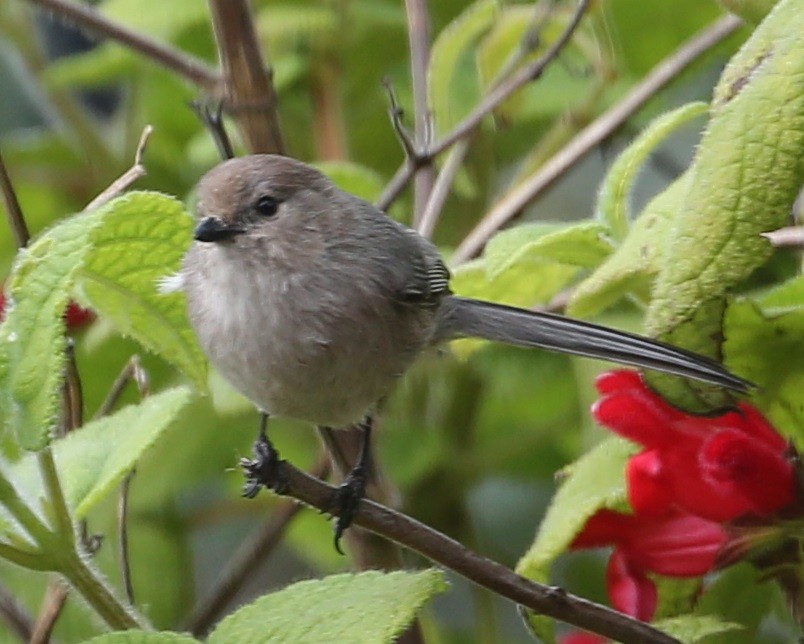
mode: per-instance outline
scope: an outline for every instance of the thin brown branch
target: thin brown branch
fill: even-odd
[[[11,592],[4,586],[0,585],[0,617],[6,622],[10,629],[18,635],[24,641],[30,640],[35,625],[33,619],[26,609],[19,603]]]
[[[804,227],[800,226],[792,226],[779,229],[775,231],[765,233],[761,235],[770,241],[774,248],[793,249],[804,249]]]
[[[15,191],[6,167],[1,152],[0,154],[0,187],[2,191],[7,217],[18,248],[26,246],[31,237]]]
[[[433,129],[428,95],[427,72],[430,56],[430,22],[425,0],[404,0],[408,26],[408,35],[414,110],[414,139],[416,149],[427,149],[431,142]],[[435,170],[430,161],[418,166],[414,179],[414,201],[413,224],[417,226],[428,202],[435,179]]]
[[[276,92],[272,80],[272,70],[263,59],[253,19],[247,0],[209,0],[215,35],[224,76],[224,88],[227,108],[238,122],[249,150],[253,153],[284,153],[284,144],[279,123]]]
[[[720,19],[687,42],[652,69],[642,82],[633,88],[625,98],[582,130],[558,153],[532,175],[521,183],[492,208],[466,237],[453,256],[453,263],[458,264],[477,255],[492,235],[516,218],[525,206],[542,193],[584,156],[607,138],[637,112],[643,105],[703,54],[727,37],[742,25],[742,21],[732,15]]]
[[[29,644],[46,644],[50,641],[51,635],[57,620],[63,610],[67,600],[69,592],[69,586],[59,579],[54,579],[48,584],[43,603],[38,616],[36,624],[31,635]]]
[[[111,184],[86,206],[85,210],[93,210],[107,203],[121,194],[134,183],[147,174],[146,168],[143,164],[143,156],[150,136],[153,131],[153,127],[147,124],[143,130],[136,152],[133,165],[122,175]]]
[[[427,153],[431,156],[436,156],[473,131],[481,124],[483,120],[516,92],[527,84],[539,78],[547,67],[556,59],[569,42],[577,29],[590,3],[590,0],[580,0],[565,30],[552,46],[539,59],[524,67],[518,72],[494,88],[478,106],[449,133],[436,143]]]
[[[469,150],[470,142],[468,138],[460,141],[452,148],[435,182],[416,226],[417,231],[424,237],[430,239],[434,232],[437,223],[456,176],[462,165]]]
[[[108,19],[92,7],[67,0],[26,0],[30,3],[49,10],[82,28],[99,36],[112,39],[173,71],[206,91],[214,94],[218,91],[220,79],[216,72],[202,61],[176,49]]]
[[[354,523],[452,570],[473,582],[524,607],[584,629],[627,644],[657,643],[661,644],[676,643],[676,639],[648,625],[609,608],[570,594],[560,588],[546,586],[522,577],[502,565],[476,554],[458,542],[407,516],[370,500],[364,499],[360,502]],[[311,477],[285,461],[278,463],[276,475],[288,484],[286,494],[323,512],[338,511],[330,506],[336,488]]]
[[[241,544],[221,572],[209,594],[195,606],[183,627],[197,637],[201,637],[207,633],[232,599],[257,572],[259,564],[267,559],[283,539],[288,527],[303,506],[291,499],[283,499],[279,505],[273,510],[268,520]],[[329,459],[324,455],[311,470],[310,475],[318,479],[325,479],[329,472]]]
[[[129,553],[128,527],[128,510],[129,496],[132,479],[135,474],[135,470],[131,470],[122,481],[118,497],[118,553],[124,590],[128,601],[131,605],[135,605],[135,597],[131,573]]]
[[[440,140],[428,148],[416,150],[412,160],[408,159],[404,165],[398,169],[391,181],[377,201],[377,206],[384,211],[401,192],[413,176],[418,168],[428,163],[437,156],[472,133],[482,123],[485,118],[495,110],[513,94],[528,83],[539,78],[547,67],[556,59],[575,33],[589,5],[591,0],[580,0],[566,28],[559,38],[541,57],[512,76],[494,87],[475,109]]]

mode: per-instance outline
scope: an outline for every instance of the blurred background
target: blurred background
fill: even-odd
[[[475,346],[429,355],[405,378],[383,410],[377,444],[379,462],[400,509],[511,567],[529,546],[556,486],[556,475],[603,435],[590,419],[594,375],[607,366],[584,360],[493,346]],[[219,160],[211,138],[189,106],[202,93],[176,75],[114,43],[100,41],[22,0],[0,2],[0,147],[33,234],[79,210],[129,166],[144,125],[155,126],[144,160],[149,174],[135,186],[189,198],[196,180]],[[342,186],[374,200],[405,157],[389,121],[383,78],[389,78],[410,123],[413,114],[406,15],[402,0],[253,1],[261,45],[274,68],[282,129],[290,156],[322,164]],[[181,629],[197,600],[212,591],[223,567],[244,539],[267,520],[278,499],[265,492],[253,501],[241,499],[237,459],[249,453],[259,420],[251,406],[213,374],[211,396],[199,399],[138,467],[131,488],[129,531],[133,581],[138,601],[158,627]],[[447,257],[486,210],[533,168],[537,168],[594,118],[619,101],[655,65],[723,12],[714,2],[611,0],[595,2],[574,44],[536,81],[497,111],[478,131],[433,237]],[[612,159],[654,116],[690,100],[708,100],[720,70],[748,33],[744,29],[709,51],[527,209],[527,221],[566,221],[593,217],[598,184]],[[440,87],[436,130],[443,133],[474,106],[504,57],[535,23],[547,45],[562,31],[574,3],[502,3],[495,23],[464,49]],[[453,588],[426,609],[421,624],[432,642],[531,642],[514,606],[453,577]],[[333,551],[331,527],[324,516],[305,509],[291,522],[285,538],[251,575],[228,609],[289,582],[349,568],[349,560]],[[198,0],[111,0],[95,3],[104,15],[216,65],[217,55],[207,4]],[[138,348],[100,319],[74,331],[88,417],[97,409],[117,375]],[[635,210],[679,174],[690,161],[703,119],[674,134],[651,159],[636,188]],[[573,553],[557,563],[553,582],[592,599],[605,602],[603,554]],[[316,433],[300,423],[274,422],[271,436],[283,455],[301,467],[311,468],[321,450]],[[0,580],[35,615],[49,577],[2,564]],[[118,581],[113,498],[88,521],[91,532],[105,535],[97,560],[112,580]],[[56,628],[58,641],[77,641],[96,632],[99,624],[72,598]],[[429,3],[432,39],[467,20],[468,1],[442,0]],[[155,391],[181,380],[174,369],[156,357],[141,355]],[[633,305],[621,305],[596,321],[639,331],[642,312]],[[0,274],[7,275],[16,250],[8,227],[0,224]],[[392,216],[408,223],[413,201],[409,190],[390,209]],[[547,282],[531,304],[547,304],[562,288]],[[0,642],[18,641],[0,622]],[[124,403],[138,400],[136,391],[128,391]],[[534,267],[536,281],[550,267]],[[426,564],[407,554],[410,565]]]

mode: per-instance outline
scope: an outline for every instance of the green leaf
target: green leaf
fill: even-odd
[[[565,552],[591,516],[601,509],[624,509],[626,501],[626,492],[624,472],[626,461],[638,449],[634,444],[617,437],[612,437],[604,440],[568,468],[569,474],[555,495],[533,543],[517,564],[516,571],[526,577],[542,582],[548,581],[550,564],[561,554]],[[552,620],[543,616],[528,613],[529,624],[538,635],[552,641]]]
[[[771,318],[793,313],[804,314],[804,276],[800,275],[776,287],[762,295],[755,298],[755,304],[766,318]]]
[[[527,307],[547,302],[573,280],[579,271],[579,267],[531,258],[526,261],[521,261],[509,269],[499,274],[493,279],[489,279],[485,260],[481,259],[462,264],[453,271],[451,286],[456,293],[462,296],[494,301],[516,306]]]
[[[801,277],[778,291],[773,291],[767,296],[769,300],[760,297],[755,300],[743,299],[731,303],[725,315],[724,328],[726,339],[724,346],[725,360],[734,371],[759,385],[758,389],[753,393],[752,400],[771,420],[775,425],[798,444],[804,442],[804,409],[801,404],[801,393],[804,389],[804,360],[797,359],[804,354],[804,308],[799,308],[783,315],[769,314],[764,310],[764,302],[771,301],[770,311],[776,310],[780,291],[792,289]]]
[[[664,114],[653,121],[618,157],[611,167],[602,184],[596,208],[598,218],[606,224],[612,236],[617,240],[624,240],[631,221],[630,204],[632,190],[640,171],[649,155],[671,134],[682,125],[706,113],[709,107],[705,102],[690,103]]]
[[[717,578],[700,598],[696,611],[700,616],[711,616],[723,621],[738,624],[742,630],[740,640],[744,642],[757,641],[757,633],[761,624],[780,594],[777,585],[762,572],[746,562],[735,566],[731,566],[720,573]],[[706,644],[730,644],[734,642],[734,636],[713,634],[706,638]]]
[[[648,303],[653,282],[660,269],[667,235],[689,187],[691,174],[685,173],[648,203],[634,223],[622,243],[595,272],[579,284],[573,292],[567,307],[568,314],[579,317],[590,317],[613,305],[621,298],[628,295],[642,302]]]
[[[399,571],[388,573],[374,571],[352,574],[333,575],[322,579],[299,582],[279,591],[265,596],[224,619],[209,637],[208,644],[221,644],[233,642],[283,642],[289,644],[328,642],[392,642],[412,620],[416,612],[426,601],[448,588],[442,571],[432,569],[416,572]]]
[[[188,635],[171,632],[155,632],[147,631],[130,630],[107,633],[85,640],[85,644],[196,644],[200,641]]]
[[[438,134],[443,134],[456,124],[474,102],[470,97],[461,92],[460,98],[453,88],[456,79],[461,80],[460,65],[469,48],[493,25],[499,14],[499,2],[495,0],[478,0],[465,10],[439,33],[432,47],[428,72],[428,93],[431,98],[433,114]]]
[[[79,215],[63,222],[42,235],[27,248],[19,252],[8,286],[10,308],[0,331],[0,341],[4,346],[0,360],[0,390],[8,396],[5,407],[10,424],[16,431],[19,444],[27,450],[39,450],[48,442],[49,432],[59,415],[59,396],[65,360],[65,327],[63,319],[76,273],[89,249],[89,236],[106,211],[102,209],[93,213]]]
[[[710,636],[742,630],[741,625],[731,622],[725,622],[714,616],[708,615],[687,615],[658,621],[652,625],[676,638],[685,644],[694,644]]]
[[[584,222],[572,225],[540,222],[520,225],[500,232],[491,239],[485,249],[484,256],[488,276],[491,281],[520,263],[526,264],[533,261],[551,261],[586,268],[595,268],[611,253],[612,247],[605,237],[606,228],[595,222]]]
[[[726,294],[768,259],[773,249],[761,233],[776,229],[786,222],[792,205],[804,180],[804,92],[800,91],[804,76],[804,14],[799,0],[782,0],[728,65],[716,89],[712,117],[695,156],[690,189],[674,224],[646,321],[648,333],[717,359],[721,351],[721,343],[709,339],[722,337]],[[711,395],[712,388],[689,384],[689,393],[706,397],[709,403],[723,404],[725,399]],[[667,395],[670,377],[651,375],[651,383]],[[671,398],[676,404],[690,406],[690,397],[676,394]],[[696,337],[708,339],[697,347],[689,346]]]
[[[52,446],[65,497],[79,519],[85,517],[88,511],[112,491],[133,468],[144,452],[151,447],[170,426],[191,397],[190,390],[185,387],[178,387],[154,395],[137,405],[129,406],[110,416],[88,423],[83,427],[54,442]],[[20,489],[34,490],[38,488],[38,470],[35,455],[29,455],[11,468],[12,478]]]
[[[191,238],[193,221],[181,203],[175,199],[155,192],[131,192],[111,202],[104,212],[103,225],[94,230],[90,237],[92,247],[79,274],[79,286],[84,297],[94,309],[110,320],[122,334],[133,337],[148,350],[156,353],[182,370],[201,390],[206,388],[206,360],[188,321],[183,293],[159,293],[160,280],[177,271]]]

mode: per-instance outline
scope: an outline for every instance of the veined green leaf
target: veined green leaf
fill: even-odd
[[[799,0],[782,0],[727,67],[717,89],[712,118],[694,160],[692,182],[664,259],[647,323],[650,332],[668,337],[693,316],[699,305],[712,298],[720,297],[764,262],[771,253],[770,243],[759,234],[776,229],[786,221],[792,204],[804,180],[804,74],[804,44],[799,36],[804,30],[804,14]]]
[[[627,459],[638,449],[634,444],[617,437],[612,437],[603,441],[568,468],[569,474],[555,495],[533,543],[517,564],[516,571],[526,577],[541,582],[547,582],[550,567],[554,559],[567,550],[573,540],[581,531],[589,518],[599,509],[622,509],[626,503],[626,492],[624,470]],[[553,641],[553,621],[547,617],[529,613],[528,619],[531,629],[547,641]]]
[[[568,303],[567,312],[573,316],[587,317],[597,314],[628,294],[647,305],[654,279],[659,272],[669,231],[686,195],[691,176],[688,171],[649,202],[629,230],[628,234],[619,246],[599,268],[577,286]]]
[[[612,247],[605,237],[606,228],[596,222],[583,222],[576,224],[538,222],[520,225],[501,231],[490,240],[484,251],[484,258],[489,279],[492,280],[519,263],[534,260],[551,261],[586,268],[593,268],[600,264],[612,251]]]
[[[655,622],[653,626],[686,644],[694,644],[712,636],[742,630],[742,626],[736,623],[723,621],[714,616],[708,615],[685,615]]]
[[[5,408],[10,426],[14,428],[20,445],[27,450],[41,449],[48,441],[49,433],[59,414],[59,392],[63,378],[66,342],[63,315],[66,309],[76,273],[89,251],[89,234],[101,221],[106,209],[73,217],[52,228],[19,253],[8,285],[9,309],[0,331],[0,340],[3,345],[0,362],[0,389],[7,397]]]
[[[701,101],[684,105],[657,118],[623,151],[612,165],[602,184],[596,208],[598,218],[607,225],[613,238],[621,242],[626,236],[631,221],[630,206],[631,193],[639,173],[647,158],[665,139],[682,125],[706,113],[709,106]]]
[[[426,601],[448,588],[442,571],[431,569],[417,572],[397,571],[389,573],[370,571],[357,574],[334,575],[322,579],[299,582],[282,590],[265,596],[224,619],[207,640],[210,644],[237,642],[284,642],[291,644],[306,642],[392,642],[412,620],[416,612]]]
[[[66,500],[78,519],[85,517],[88,511],[112,491],[133,468],[141,457],[171,425],[191,397],[190,390],[185,387],[178,387],[153,395],[139,404],[126,407],[112,415],[91,422],[64,437],[53,442],[52,447]],[[39,487],[37,458],[31,453],[11,468],[11,476],[21,489],[35,492]]]
[[[92,247],[78,275],[78,284],[84,297],[94,309],[112,321],[119,331],[134,338],[147,349],[158,354],[182,370],[203,390],[206,386],[206,360],[189,325],[183,293],[159,293],[160,280],[177,271],[191,238],[193,222],[182,203],[171,197],[153,192],[131,192],[111,202],[103,219],[103,225],[96,228],[89,237]]]

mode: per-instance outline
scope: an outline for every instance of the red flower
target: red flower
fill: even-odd
[[[725,530],[717,523],[677,510],[672,510],[661,516],[630,515],[603,509],[589,519],[583,530],[572,543],[572,548],[592,548],[613,545],[614,549],[607,570],[607,587],[613,606],[622,612],[646,621],[651,619],[655,611],[657,599],[656,587],[648,577],[647,572],[676,577],[693,577],[703,575],[713,568],[719,553],[727,538]]]
[[[598,388],[603,396],[593,407],[593,414],[598,421],[621,435],[645,446],[646,450],[630,460],[627,469],[629,500],[637,513],[662,515],[672,504],[708,520],[724,522],[749,514],[767,516],[790,504],[794,496],[794,469],[786,454],[786,443],[759,411],[747,403],[740,403],[737,409],[716,417],[692,416],[672,407],[651,390],[636,372],[622,370],[604,374],[598,381]]]
[[[736,409],[716,417],[691,416],[669,405],[646,385],[640,374],[624,369],[602,375],[596,383],[602,397],[592,408],[597,421],[646,448],[630,459],[626,467],[627,493],[634,515],[603,509],[591,517],[572,543],[572,548],[615,547],[607,568],[606,586],[615,609],[645,621],[652,619],[657,606],[657,590],[648,573],[677,577],[698,577],[714,569],[726,551],[730,536],[723,524],[746,515],[768,516],[793,503],[795,495],[795,475],[785,441],[755,407],[741,402]],[[568,641],[583,635],[571,634]]]

